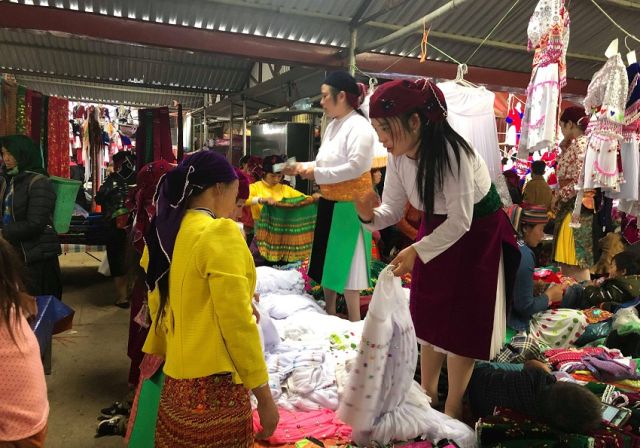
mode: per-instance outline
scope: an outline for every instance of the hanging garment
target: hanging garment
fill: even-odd
[[[447,120],[452,127],[474,147],[484,160],[489,170],[490,177],[493,182],[502,174],[498,137],[494,109],[495,94],[487,89],[463,86],[452,81],[437,84],[444,94],[447,104]]]
[[[26,119],[27,115],[26,100],[26,88],[22,86],[18,85],[17,90],[16,113],[16,133],[19,134],[26,135]]]
[[[585,110],[595,113],[588,131],[589,139],[585,161],[583,188],[600,188],[616,191],[620,191],[620,184],[623,180],[618,161],[624,121],[628,90],[628,76],[620,55],[616,54],[608,59],[604,66],[594,75],[588,89],[584,104]]]
[[[533,63],[532,77],[527,90],[527,100],[522,125],[522,129],[518,152],[518,158],[525,160],[530,153],[545,148],[550,149],[555,145],[557,133],[557,117],[560,100],[560,89],[566,85],[566,53],[569,41],[569,14],[564,5],[564,0],[539,0],[528,25],[528,50],[535,48]]]
[[[509,109],[508,114],[505,121],[507,122],[508,126],[506,135],[505,142],[508,146],[517,146],[520,140],[521,132],[522,120],[524,113],[520,108],[520,111],[517,107],[513,107]],[[521,107],[521,102],[517,104]]]
[[[29,89],[26,89],[25,94],[25,122],[24,135],[31,137],[32,125],[32,103],[33,91]]]
[[[411,440],[421,435],[432,441],[452,437],[461,447],[474,446],[473,432],[464,424],[432,409],[426,396],[413,380],[418,354],[414,327],[405,294],[399,278],[393,276],[388,266],[381,273],[365,321],[360,350],[337,414],[339,418],[353,428],[353,441],[362,446],[369,446],[375,442],[383,445],[395,440]]]
[[[42,95],[38,92],[32,91],[31,98],[31,102],[30,125],[31,123],[30,137],[38,144],[40,144],[42,134],[43,118],[43,99]]]
[[[621,187],[621,191],[619,197],[620,201],[618,209],[631,215],[636,216],[640,213],[640,206],[639,202],[640,196],[640,117],[640,64],[635,63],[627,67],[627,75],[629,82],[629,90],[627,100],[625,107],[625,123],[623,127],[623,141],[621,148],[622,163],[625,182]]]
[[[49,97],[48,120],[48,146],[47,169],[50,175],[67,178],[70,176],[69,138],[68,100],[55,97]]]
[[[17,83],[3,80],[1,81],[2,91],[2,101],[0,113],[0,135],[11,135],[16,133],[16,113],[17,91]]]

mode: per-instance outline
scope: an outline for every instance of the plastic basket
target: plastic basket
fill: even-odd
[[[57,233],[66,233],[69,231],[71,219],[73,212],[78,192],[81,185],[80,181],[52,176],[50,178],[53,185],[56,196],[56,201],[53,219],[54,228]]]

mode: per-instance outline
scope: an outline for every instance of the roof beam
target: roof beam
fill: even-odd
[[[35,76],[44,78],[73,81],[76,86],[78,81],[83,82],[93,83],[118,86],[127,86],[133,88],[143,88],[155,91],[164,90],[179,93],[184,96],[201,97],[203,93],[210,93],[214,94],[221,93],[227,94],[231,92],[226,90],[206,89],[174,86],[162,84],[155,84],[131,82],[123,80],[118,80],[90,77],[65,73],[66,74],[39,71],[35,70],[9,67],[0,67],[2,72],[9,73],[16,75]]]
[[[368,24],[374,20],[400,7],[404,6],[408,3],[414,0],[403,0],[390,7],[382,7],[376,12],[358,21],[357,26],[362,26],[360,25]],[[371,24],[374,25],[376,24]]]
[[[640,9],[640,2],[632,0],[603,0],[603,2],[607,3],[621,7],[626,8],[637,10]]]
[[[370,6],[373,0],[362,0],[356,12],[349,23],[349,27],[352,29],[358,27],[360,20],[364,14]]]
[[[428,23],[470,0],[450,0],[450,1],[419,19],[382,38],[376,40],[365,44],[356,49],[356,53],[362,53],[385,45],[388,43],[406,36],[415,32],[419,29],[422,29],[425,23]]]

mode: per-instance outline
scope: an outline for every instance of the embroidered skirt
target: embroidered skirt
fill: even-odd
[[[255,224],[255,235],[260,254],[269,262],[294,262],[303,260],[309,257],[312,248],[317,211],[317,207],[311,198],[297,197],[299,198],[283,199],[279,205],[265,205],[262,210],[260,218]]]
[[[205,378],[187,379],[176,379],[166,376],[160,400],[155,437],[155,447],[160,448],[185,448],[189,447],[228,448],[238,448],[253,447],[254,438],[251,407],[248,392],[243,385],[234,384],[230,375],[213,375]]]
[[[369,265],[371,261],[372,245],[372,238],[371,233],[363,227],[359,220],[353,202],[340,202],[332,201],[321,198],[318,204],[318,210],[313,245],[308,273],[312,279],[323,286],[339,293],[343,293],[345,289],[350,290],[360,290],[367,289],[371,286]]]
[[[507,308],[512,300],[514,283],[520,256],[511,224],[506,214],[500,209],[483,217],[474,218],[470,230],[447,250],[426,264],[417,259],[413,270],[410,301],[411,312],[418,339],[443,351],[460,356],[484,360],[490,360],[492,349],[496,308],[501,306],[497,301],[499,274],[502,267],[504,283],[503,295]],[[429,219],[423,218],[417,239],[430,234],[445,221],[446,216],[436,215]],[[506,326],[506,317],[501,314],[508,312],[503,308],[496,324]],[[504,327],[502,332],[504,341]]]

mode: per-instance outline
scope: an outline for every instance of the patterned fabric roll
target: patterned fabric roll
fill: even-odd
[[[296,198],[285,198],[275,206],[265,205],[261,213],[260,220],[256,222],[256,238],[260,253],[265,259],[271,262],[276,262],[280,261],[291,262],[303,260],[309,257],[313,245],[314,231],[316,220],[317,208],[312,199],[301,196]]]
[[[244,386],[234,384],[230,375],[213,375],[205,378],[185,379],[176,379],[166,376],[159,404],[155,438],[155,448],[195,447],[199,446],[211,448],[244,448],[253,447],[254,443],[252,412],[248,393]]]

